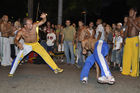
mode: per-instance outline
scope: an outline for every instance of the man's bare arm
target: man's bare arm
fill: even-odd
[[[34,25],[39,26],[43,25],[46,21],[47,19],[46,18],[47,14],[46,13],[42,13],[40,17],[41,19],[42,17],[42,20],[38,22],[35,22]]]
[[[101,38],[102,32],[99,32],[97,39],[98,40]]]
[[[127,36],[128,31],[128,27],[127,27],[124,33],[123,38],[123,44],[125,44],[125,40]],[[128,26],[128,25],[127,24],[127,26]]]
[[[22,36],[22,31],[20,30],[17,34],[15,38],[14,42],[22,51],[23,47],[23,46],[19,41]]]
[[[86,43],[88,39],[84,39],[86,40],[83,40],[81,44],[82,44],[82,53],[85,54],[87,53],[87,51],[85,47],[86,45]]]

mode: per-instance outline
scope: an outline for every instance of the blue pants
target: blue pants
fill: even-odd
[[[99,66],[101,70],[101,76],[106,76],[104,77],[109,76],[111,76],[111,73],[107,64],[105,57],[106,56],[108,55],[109,48],[106,42],[102,40],[98,40],[100,41],[97,41],[95,45],[93,54],[87,58],[84,66],[81,73],[80,80],[84,79],[82,78],[84,77],[88,77],[89,72],[91,67],[92,67],[95,62],[97,62],[97,63]]]
[[[64,41],[64,52],[67,60],[67,64],[68,63],[74,64],[75,63],[74,58],[74,50],[73,46],[72,41]]]
[[[82,67],[84,66],[84,64],[83,60],[84,56],[82,52],[82,47],[81,42],[78,42],[77,49],[78,47],[78,65]]]

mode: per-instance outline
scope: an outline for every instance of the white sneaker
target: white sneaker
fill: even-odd
[[[120,72],[122,72],[122,67],[120,67]]]
[[[62,58],[61,60],[62,64],[64,61]]]
[[[84,77],[82,80],[83,85],[84,84],[88,83],[88,77]]]
[[[104,77],[99,77],[98,80],[99,83],[104,84],[108,84],[113,85],[115,82],[115,78],[112,76],[107,76],[109,77],[102,76]]]

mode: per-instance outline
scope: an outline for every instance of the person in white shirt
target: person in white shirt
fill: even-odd
[[[53,51],[54,43],[56,39],[56,37],[55,33],[51,30],[47,35],[47,43],[46,41],[47,45],[47,49],[48,53],[52,53]]]
[[[104,32],[104,28],[102,24],[102,19],[97,19],[96,25],[97,23],[97,25],[95,37],[97,40],[104,40],[105,38]]]
[[[120,31],[116,30],[115,31],[115,37],[113,37],[113,50],[112,51],[111,62],[115,63],[114,64],[114,68],[118,68],[116,66],[117,63],[119,68],[120,68],[121,58],[121,51],[123,40],[123,39],[120,35]]]

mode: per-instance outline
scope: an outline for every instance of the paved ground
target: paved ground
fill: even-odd
[[[10,69],[10,67],[1,67],[0,65],[0,93],[140,93],[140,78],[134,78],[127,76],[123,76],[119,73],[121,72],[114,71],[113,74],[115,76],[116,80],[116,84],[111,86],[112,85],[102,85],[97,83],[95,76],[95,71],[92,69],[90,72],[89,80],[88,84],[85,85],[81,84],[79,78],[81,69],[77,69],[75,66],[64,64],[59,64],[60,67],[64,68],[64,72],[60,74],[56,75],[52,72],[46,64],[36,65],[38,64],[24,64],[20,66],[19,66],[13,78],[8,77],[8,73]]]

